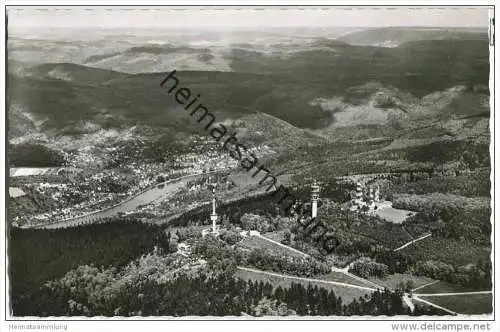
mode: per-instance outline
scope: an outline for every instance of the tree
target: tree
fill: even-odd
[[[283,239],[281,242],[282,244],[286,245],[290,245],[291,243],[291,235],[290,231],[286,230],[288,231],[285,231]]]
[[[414,289],[415,288],[415,284],[413,280],[409,280],[406,282],[406,286],[405,290],[408,292],[411,292],[413,288]]]

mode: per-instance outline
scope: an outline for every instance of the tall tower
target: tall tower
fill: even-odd
[[[212,234],[217,234],[218,232],[216,222],[218,218],[218,216],[216,212],[216,197],[215,193],[216,185],[215,183],[209,183],[210,188],[211,186],[212,192],[212,212],[210,216],[210,220],[212,221]]]
[[[312,211],[312,218],[315,218],[317,215],[317,205],[319,197],[320,188],[316,181],[316,179],[311,187],[311,191]]]

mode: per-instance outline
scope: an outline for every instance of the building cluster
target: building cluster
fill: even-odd
[[[359,181],[356,186],[356,190],[354,196],[351,201],[351,205],[350,210],[355,211],[369,212],[377,210],[380,206],[382,202],[380,198],[380,190],[378,186],[374,188],[374,186],[368,186],[368,188],[364,187]]]
[[[9,188],[9,196],[13,199],[18,199],[23,196],[37,194],[37,199],[41,199],[54,210],[49,212],[30,206],[26,208],[22,207],[23,221],[36,224],[58,219],[63,220],[73,218],[111,206],[128,197],[136,194],[167,180],[187,175],[200,174],[213,171],[225,171],[239,167],[238,161],[220,152],[220,147],[216,144],[206,144],[206,139],[200,137],[199,151],[194,151],[177,155],[174,161],[151,163],[144,163],[139,160],[130,159],[120,167],[124,170],[118,173],[112,169],[104,169],[97,161],[103,159],[86,150],[67,155],[67,159],[73,161],[65,167],[35,168],[31,169],[25,168],[10,169],[10,176],[15,177],[22,186]],[[248,150],[259,157],[274,153],[267,145],[261,145]],[[198,192],[204,184],[194,184],[187,187],[189,192]],[[123,152],[119,147],[109,147],[106,152],[119,154]],[[227,190],[234,184],[228,182],[217,185],[219,189]],[[93,166],[92,171],[87,171],[83,174],[83,168],[76,168],[76,165]],[[133,149],[140,149],[135,144]]]
[[[203,171],[222,171],[236,168],[240,165],[240,161],[224,153],[220,154],[220,148],[215,148],[212,146],[206,146],[205,150],[201,152],[195,151],[177,156],[173,164],[174,169],[187,169],[193,173],[200,173]],[[258,159],[272,154],[275,152],[269,148],[271,147],[265,145],[249,148],[247,149],[248,153],[255,155]]]
[[[222,171],[228,169],[236,168],[238,166],[237,161],[233,159],[221,154],[216,151],[209,151],[202,154],[190,153],[177,157],[173,164],[174,168],[189,169],[193,173],[200,173],[204,171]]]

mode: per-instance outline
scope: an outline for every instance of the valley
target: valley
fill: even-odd
[[[218,43],[218,34],[194,35],[186,43],[167,33],[153,37],[167,42],[145,42],[145,36],[110,42],[110,35],[71,42],[17,37],[9,40],[8,69],[8,159],[9,175],[8,221],[12,308],[15,316],[189,316],[260,315],[261,311],[282,315],[315,316],[492,314],[491,193],[489,58],[487,33],[477,30],[367,29],[343,34],[304,31],[288,38],[275,31],[262,35],[254,31],[234,33],[232,42]],[[315,215],[286,210],[271,191],[240,164],[159,85],[173,69],[182,84],[198,94],[215,118],[237,137],[307,210],[317,203]],[[302,218],[319,220],[336,243],[331,253],[324,250],[316,233],[301,224]],[[36,52],[46,45],[55,45],[44,59],[37,59]],[[68,53],[68,47],[94,50],[83,53]],[[315,200],[310,187],[317,181],[319,188]],[[268,43],[255,43],[256,34]],[[207,40],[213,47],[201,47]]]

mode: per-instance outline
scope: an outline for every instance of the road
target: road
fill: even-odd
[[[348,276],[361,282],[371,285],[377,289],[382,290],[384,290],[384,287],[377,284],[367,279],[362,278],[349,272],[348,271],[350,267],[353,264],[349,264],[346,268],[342,269],[336,268],[337,267],[332,267],[332,271],[334,272],[338,272],[343,273]]]
[[[331,267],[331,271],[334,272],[342,273],[356,280],[366,284],[372,285],[374,290],[384,290],[384,287],[383,287],[372,282],[366,279],[360,277],[348,272],[348,268],[349,269],[351,265],[348,265],[345,269],[341,269],[333,266]],[[309,257],[311,256],[307,254],[289,246],[280,243],[258,234],[259,235],[254,235],[262,239],[270,242],[280,246],[293,252],[300,254],[304,257]]]
[[[411,290],[413,291],[411,292],[414,292],[425,287],[435,284],[439,282],[440,282],[440,280],[436,280],[432,282],[431,282],[415,288]]]
[[[457,315],[459,314],[446,308],[440,306],[428,301],[422,299],[416,296],[413,296],[412,300],[421,302],[433,307],[440,309],[444,311],[453,315]]]
[[[284,278],[304,281],[309,282],[314,282],[319,283],[330,284],[344,287],[353,288],[371,291],[373,292],[378,289],[373,288],[360,286],[341,282],[329,281],[320,279],[308,278],[293,276],[277,273],[259,270],[257,269],[249,268],[238,266],[237,268],[240,270],[257,273],[263,274],[271,276]]]
[[[393,250],[394,251],[398,251],[414,243],[424,239],[431,236],[432,234],[430,233],[425,235],[424,235],[416,239],[412,240],[405,244]]]

